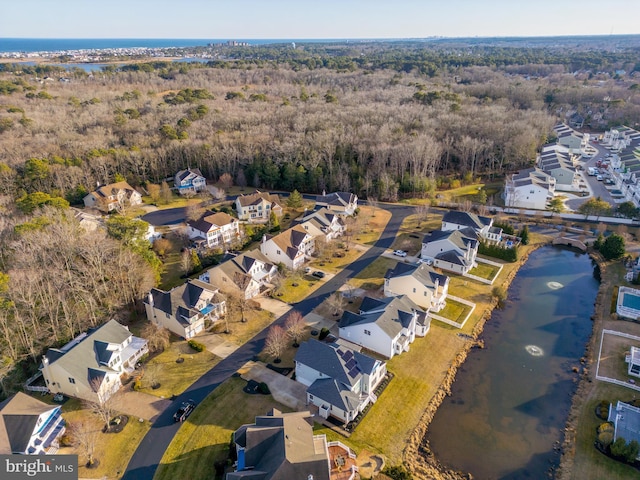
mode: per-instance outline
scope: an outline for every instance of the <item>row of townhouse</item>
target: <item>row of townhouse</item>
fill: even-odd
[[[536,166],[528,169],[522,170],[507,177],[505,187],[504,198],[506,207],[545,210],[555,195],[556,179]]]
[[[606,132],[601,143],[601,144],[612,152],[610,159],[610,165],[609,169],[615,182],[616,188],[621,191],[625,201],[633,202],[636,207],[640,207],[640,132],[625,126],[621,126]]]

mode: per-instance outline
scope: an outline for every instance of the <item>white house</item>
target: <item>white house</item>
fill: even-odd
[[[307,232],[301,225],[297,225],[275,236],[265,235],[260,246],[261,253],[276,265],[280,263],[284,264],[289,269],[294,270],[302,266],[314,251],[315,247],[315,242],[314,237]]]
[[[252,250],[241,254],[210,269],[198,278],[215,286],[225,293],[240,294],[246,299],[252,298],[271,287],[270,282],[278,273],[277,267],[272,263],[258,250]]]
[[[192,169],[190,168],[185,170],[181,170],[176,173],[174,179],[174,186],[180,195],[185,195],[194,194],[206,190],[206,179],[202,174],[200,170],[196,168]]]
[[[218,320],[220,316],[226,314],[226,303],[222,300],[217,298],[218,289],[207,283],[197,280],[188,280],[185,284],[175,287],[168,292],[155,288],[150,291],[144,302],[147,317],[149,321],[165,328],[184,339],[189,339],[205,330],[205,322]]]
[[[449,277],[438,273],[431,267],[423,263],[417,266],[400,262],[399,261],[393,269],[389,269],[385,275],[384,292],[385,296],[389,297],[402,295],[406,295],[416,304],[426,311],[432,311],[437,312],[445,308],[449,285]]]
[[[358,206],[358,197],[354,194],[347,192],[335,192],[327,194],[324,193],[316,197],[316,209],[325,208],[335,213],[343,215],[353,215]]]
[[[142,196],[126,182],[124,181],[103,186],[85,196],[82,200],[87,208],[96,208],[103,212],[107,213],[113,210],[118,210],[129,206],[133,206],[142,204]]]
[[[416,338],[416,328],[419,321],[428,324],[429,320],[426,313],[405,295],[378,299],[365,297],[362,303],[358,314],[345,311],[339,323],[339,337],[359,345],[386,357],[390,358],[405,351],[409,351],[410,345]]]
[[[226,213],[222,212],[215,213],[209,212],[205,212],[198,220],[187,220],[187,231],[189,238],[209,248],[221,247],[228,246],[240,238],[239,221]]]
[[[479,245],[475,232],[469,228],[449,231],[437,230],[425,235],[422,243],[421,258],[433,261],[434,267],[460,274],[466,274],[476,266],[476,261]]]
[[[556,181],[555,178],[536,167],[532,167],[513,174],[508,177],[506,181],[504,198],[506,207],[545,210],[549,201],[554,197]]]
[[[33,455],[44,454],[54,454],[58,451],[60,437],[65,433],[65,422],[61,415],[61,407],[44,403],[22,392],[18,392],[0,404],[0,454],[4,455],[15,454]]]
[[[330,344],[312,339],[300,345],[295,357],[296,380],[307,387],[307,403],[317,406],[321,417],[326,418],[330,416],[337,418],[346,424],[355,419],[359,413],[363,411],[367,405],[376,401],[375,390],[386,375],[386,363],[336,343]]]
[[[235,207],[238,217],[242,221],[247,221],[251,223],[264,223],[268,221],[272,211],[278,216],[282,215],[282,208],[278,195],[274,195],[267,192],[261,192],[257,190],[253,194],[247,195],[240,195],[236,198]]]
[[[640,442],[640,408],[628,404],[621,401],[618,401],[615,407],[611,404],[609,411],[608,421],[614,423],[614,441],[619,438],[623,438],[627,444],[633,440]],[[640,453],[635,459],[640,461]]]
[[[336,213],[331,212],[329,209],[323,207],[321,209],[305,213],[298,223],[313,237],[322,237],[328,242],[342,235],[345,230],[345,224],[343,219]]]
[[[58,393],[87,400],[96,400],[98,396],[103,399],[108,398],[122,386],[120,378],[123,373],[129,373],[133,371],[138,360],[148,352],[147,341],[132,335],[127,328],[116,321],[112,320],[100,327],[82,334],[61,348],[50,348],[42,358],[41,370],[47,387],[52,394]]]
[[[446,231],[464,230],[469,228],[473,230],[477,236],[484,240],[491,242],[499,242],[502,237],[502,229],[493,226],[493,218],[484,216],[477,215],[471,212],[451,210],[443,215],[441,230]]]
[[[640,377],[640,348],[632,346],[630,350],[629,354],[627,354],[625,358],[625,362],[628,363],[628,375],[638,377]]]
[[[567,191],[575,191],[579,190],[579,182],[581,177],[575,166],[573,154],[562,147],[558,145],[547,145],[542,148],[537,160],[537,166],[544,172],[552,177],[556,180],[556,189]]]

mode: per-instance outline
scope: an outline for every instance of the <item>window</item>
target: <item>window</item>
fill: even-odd
[[[314,399],[313,395],[309,394],[309,400],[313,400]]]
[[[75,379],[71,377],[68,378],[69,382],[69,383],[74,384],[75,384]]]
[[[281,251],[279,250],[277,250],[277,255],[281,255]]]
[[[416,293],[416,289],[415,286],[413,289],[413,293]]]
[[[426,289],[423,293],[423,294],[426,298],[427,295],[427,293]]]
[[[364,332],[365,335],[369,335],[370,337],[371,333],[370,331],[365,329]]]

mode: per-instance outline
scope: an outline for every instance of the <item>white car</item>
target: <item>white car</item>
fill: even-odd
[[[597,181],[601,181],[603,180],[603,176],[601,175],[597,175],[596,177]]]
[[[431,266],[433,264],[433,260],[431,259],[420,259],[419,258],[418,263],[423,264],[427,264],[425,265]]]
[[[393,253],[394,255],[402,257],[406,257],[407,256],[407,252],[402,250],[395,250]]]

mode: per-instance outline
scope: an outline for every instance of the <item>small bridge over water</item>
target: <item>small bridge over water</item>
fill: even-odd
[[[576,239],[567,237],[555,237],[552,242],[553,245],[566,245],[580,250],[583,252],[587,252],[587,246],[582,242]]]

